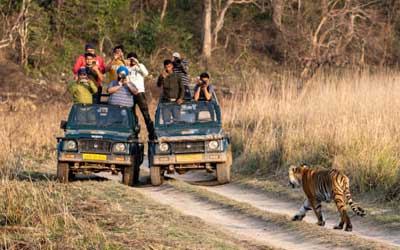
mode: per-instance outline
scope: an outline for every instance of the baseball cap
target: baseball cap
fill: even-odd
[[[180,59],[181,57],[179,53],[178,52],[174,52],[172,55],[173,57],[178,58]]]
[[[95,49],[93,45],[94,44],[88,43],[85,45],[85,50],[90,49]]]

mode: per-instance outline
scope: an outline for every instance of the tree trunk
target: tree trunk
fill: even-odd
[[[164,16],[165,18],[168,2],[168,0],[163,0],[163,4],[162,11],[160,17],[160,22],[163,22]]]
[[[212,0],[204,0],[203,3],[203,14],[204,18],[203,23],[203,47],[202,54],[205,61],[206,66],[207,66],[211,59],[212,43],[211,24],[212,16]]]
[[[272,0],[273,17],[273,22],[276,27],[279,31],[281,31],[282,25],[282,18],[284,7],[284,0]]]
[[[217,47],[218,45],[218,34],[219,32],[222,28],[224,24],[224,21],[225,15],[228,9],[233,2],[233,0],[228,0],[225,4],[223,8],[219,14],[217,18],[216,23],[213,34],[214,38],[214,45],[212,46]]]

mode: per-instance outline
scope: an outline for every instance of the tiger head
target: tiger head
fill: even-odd
[[[290,165],[289,170],[289,185],[293,186],[291,187],[293,188],[300,187],[302,184],[302,178],[304,170],[309,167],[306,165],[302,165],[298,166],[294,165]]]

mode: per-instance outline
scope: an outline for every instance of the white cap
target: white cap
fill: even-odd
[[[172,55],[172,56],[180,59],[181,57],[179,53],[178,52],[174,52]]]

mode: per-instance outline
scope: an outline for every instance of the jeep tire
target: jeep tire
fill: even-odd
[[[159,166],[151,166],[150,169],[150,174],[151,184],[154,186],[159,186],[161,185],[163,181],[163,177],[161,173],[161,167]]]
[[[135,171],[135,166],[127,166],[123,168],[123,176],[122,180],[123,184],[130,186],[133,186],[135,184],[135,180],[138,180],[138,174],[135,175],[136,172],[139,172],[137,171]]]
[[[216,169],[217,180],[219,184],[225,184],[230,182],[230,173],[232,162],[232,156],[231,147],[229,144],[227,151],[227,158],[226,162],[222,163],[218,163]]]
[[[69,164],[65,162],[58,162],[57,167],[57,177],[60,183],[68,183],[69,179]]]

